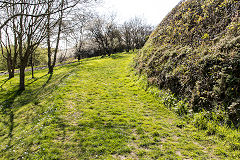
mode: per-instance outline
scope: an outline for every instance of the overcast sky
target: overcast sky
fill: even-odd
[[[148,23],[154,25],[158,25],[161,21],[171,10],[173,8],[181,1],[179,0],[103,0],[104,2],[101,7],[97,9],[101,14],[116,13],[120,24],[124,21],[136,16],[144,18],[147,22]]]

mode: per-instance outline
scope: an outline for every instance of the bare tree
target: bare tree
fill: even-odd
[[[16,21],[13,19],[12,18],[8,25],[5,25],[0,31],[0,44],[2,55],[6,60],[7,64],[7,67],[9,75],[9,79],[13,77],[14,77],[14,71],[17,64],[17,60],[18,52],[17,47],[18,49],[17,36],[17,35],[15,31],[16,29]],[[11,5],[13,6],[5,7],[1,6],[0,9],[2,9],[1,15],[5,17],[10,17],[10,16],[15,14],[16,11],[15,6],[16,5]],[[11,38],[12,37],[14,38]]]
[[[20,62],[19,61],[20,71],[20,90],[25,90],[25,69],[28,63],[30,55],[31,55],[43,41],[46,37],[47,41],[49,62],[48,63],[49,69],[49,73],[53,73],[53,69],[55,65],[56,61],[56,56],[58,49],[62,28],[62,24],[63,20],[64,12],[71,11],[71,9],[79,4],[84,3],[89,3],[93,0],[60,0],[62,1],[54,0],[17,0],[19,1],[11,0],[2,0],[0,3],[0,12],[4,15],[8,16],[1,16],[0,27],[0,33],[1,43],[0,43],[3,56],[7,59],[9,73],[9,77],[12,77],[16,63],[16,58],[18,55]],[[54,38],[56,38],[55,45],[53,53],[53,61],[52,58],[52,53],[51,40]],[[56,36],[53,36],[54,31],[56,32]],[[13,37],[13,40],[10,38]]]
[[[97,16],[96,17],[89,26],[88,30],[90,33],[90,35],[98,45],[99,49],[99,50],[103,51],[103,54],[108,55],[110,56],[114,51],[115,47],[116,49],[119,44],[117,43],[121,43],[121,34],[115,21],[114,22],[115,18],[114,16],[107,17],[103,17]]]
[[[48,0],[48,9],[47,14],[48,12],[47,20],[48,18],[47,29],[47,36],[48,56],[48,61],[49,73],[51,74],[53,73],[53,69],[56,63],[57,54],[59,46],[59,43],[61,39],[61,35],[63,30],[62,26],[64,21],[68,21],[69,18],[68,15],[72,16],[72,12],[74,13],[79,12],[85,15],[86,13],[81,12],[81,9],[86,8],[84,9],[89,8],[91,7],[93,2],[97,2],[97,0],[61,0],[60,2],[57,0]],[[52,47],[51,40],[52,39],[54,39],[54,34],[53,32],[55,27],[57,27],[55,44],[54,42],[55,47]],[[80,21],[84,21],[84,19],[79,19]],[[51,48],[54,48],[53,54]],[[69,28],[73,29],[70,24]],[[51,14],[53,13],[59,13],[57,14]],[[55,11],[59,10],[59,12]],[[76,10],[74,8],[75,6]],[[53,55],[53,60],[52,58]]]
[[[106,32],[105,27],[106,23],[105,20],[99,17],[96,17],[92,22],[89,27],[88,30],[89,30],[91,35],[89,36],[93,37],[94,41],[98,44],[99,49],[103,51],[105,55],[109,53],[108,46],[109,45],[108,42],[106,35]]]
[[[88,11],[84,11],[84,13],[77,11],[76,11],[69,21],[70,21],[68,26],[71,26],[65,31],[65,35],[69,37],[71,40],[74,46],[74,53],[75,57],[79,60],[81,59],[83,55],[82,55],[84,48],[85,43],[89,40],[89,37],[86,31],[86,29],[91,21],[93,17],[92,12]]]
[[[48,62],[49,74],[51,74],[53,73],[53,69],[56,63],[57,53],[59,45],[60,37],[62,28],[63,14],[64,3],[65,1],[63,0],[59,3],[55,2],[57,1],[47,0],[47,14],[48,12],[47,19],[47,38],[48,56]],[[52,59],[51,38],[52,32],[52,28],[54,28],[56,22],[57,25],[58,23],[58,28],[56,42],[56,46],[54,50],[53,57],[53,61]],[[60,6],[60,11],[58,15],[56,16],[54,15],[56,20],[52,22],[52,18],[55,7],[56,8],[58,9]]]
[[[6,44],[8,44],[8,48],[4,47],[7,51],[8,57],[11,57],[11,49],[13,45],[14,50],[14,54],[12,66],[12,70],[11,74],[14,74],[14,70],[16,63],[16,56],[19,55],[20,65],[19,63],[20,69],[20,90],[25,90],[25,68],[27,65],[29,57],[31,54],[38,46],[45,36],[45,30],[43,29],[45,24],[45,16],[41,16],[45,14],[45,5],[42,1],[38,0],[21,0],[17,1],[11,0],[6,1],[1,1],[0,4],[2,10],[8,15],[6,19],[2,19],[4,25],[2,25],[1,34],[5,27],[5,38],[7,39]],[[9,37],[10,34],[14,35],[13,44],[11,41],[11,37]],[[3,42],[4,37],[1,37],[1,42]],[[11,61],[11,58],[7,58]],[[3,47],[2,50],[3,53]]]
[[[128,21],[124,22],[124,23],[122,26],[122,30],[123,38],[126,48],[126,49],[128,53],[130,49],[140,49],[145,43],[148,37],[151,33],[153,29],[154,28],[150,25],[146,24],[142,18],[136,17],[134,18],[133,18]]]
[[[7,63],[7,67],[9,75],[9,79],[13,78],[14,76],[14,72],[17,61],[18,51],[17,53],[16,47],[17,49],[17,44],[15,43],[13,44],[10,39],[11,35],[9,32],[9,28],[7,27],[6,27],[2,30],[4,31],[0,31],[0,37],[1,41],[0,44],[2,56],[3,56]],[[16,38],[14,35],[14,40],[15,42]],[[5,43],[4,41],[3,39],[5,39]]]
[[[25,90],[25,68],[27,65],[29,57],[36,49],[45,37],[47,31],[43,28],[46,24],[45,17],[43,16],[37,16],[43,14],[45,11],[45,5],[40,3],[42,2],[40,1],[35,1],[35,4],[31,4],[23,3],[27,1],[26,0],[24,1],[20,1],[23,2],[16,5],[20,10],[21,13],[30,14],[35,16],[28,16],[20,15],[20,17],[16,19],[19,27],[16,29],[18,42],[18,51],[20,59],[20,90]]]
[[[153,29],[153,27],[149,25],[146,24],[143,19],[139,18],[140,17],[136,17],[132,19],[131,18],[130,23],[132,23],[133,28],[132,31],[133,37],[132,35],[133,40],[133,44],[134,44],[133,48],[140,49],[145,43],[147,39],[147,38],[151,33]]]
[[[116,16],[115,15],[111,15],[107,21],[106,28],[106,35],[109,42],[109,56],[111,53],[115,53],[118,47],[120,46],[121,42],[121,34],[119,30],[118,26],[115,21]]]
[[[129,52],[132,47],[132,27],[131,23],[127,22],[123,22],[125,23],[122,25],[122,34],[123,40],[125,44],[126,51]]]

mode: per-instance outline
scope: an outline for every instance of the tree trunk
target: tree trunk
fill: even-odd
[[[10,62],[9,56],[8,55],[7,64],[8,66],[7,67],[9,75],[9,79],[13,78],[14,76],[14,69],[12,73],[12,66]]]
[[[51,62],[52,64],[51,59],[52,59],[51,56],[51,50],[50,37],[50,28],[48,31],[47,43],[48,47],[48,64],[49,72],[50,74]]]
[[[10,79],[14,77],[14,69],[12,73],[12,69],[13,67],[12,64],[12,59],[10,58],[12,58],[10,53],[6,53],[8,54],[7,57],[7,67],[9,75],[9,79]]]
[[[48,55],[48,64],[49,72],[48,72],[50,75],[51,62],[52,64],[51,59],[52,59],[51,56],[52,55],[51,50],[50,33],[51,35],[50,26],[50,21],[51,17],[49,16],[51,16],[50,11],[51,5],[49,1],[48,2],[48,6],[47,13],[48,11],[47,20],[47,41]]]
[[[48,74],[53,74],[53,70],[54,66],[52,64],[49,68],[49,70]]]
[[[32,79],[34,79],[34,66],[32,65],[31,69],[32,67]]]
[[[59,45],[60,37],[62,29],[63,13],[64,0],[62,0],[61,3],[61,7],[60,16],[58,20],[59,20],[58,24],[58,28],[56,44],[55,50],[54,51],[53,60],[51,63],[51,52],[50,35],[50,18],[51,20],[50,14],[51,16],[50,11],[50,4],[48,7],[48,15],[47,20],[48,18],[47,27],[47,35],[48,33],[47,37],[48,53],[48,62],[49,72],[47,73],[52,74],[53,74],[53,68],[55,67],[57,55]]]
[[[14,76],[14,70],[8,69],[9,75],[9,79],[13,78]]]
[[[25,67],[26,66],[22,65],[20,67],[20,91],[26,90],[25,89]]]
[[[31,65],[32,77],[33,80],[34,78],[34,68],[33,57],[33,53],[31,53],[31,57],[30,61]]]
[[[20,83],[19,90],[21,91],[25,90],[25,68],[24,59],[25,61],[23,54],[23,36],[24,28],[23,30],[24,25],[23,24],[23,15],[21,15],[20,18],[20,32],[18,34],[19,49],[20,61]],[[21,5],[21,11],[23,11],[23,7]]]

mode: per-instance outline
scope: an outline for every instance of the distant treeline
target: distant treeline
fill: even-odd
[[[89,23],[86,23],[84,28],[82,28],[81,35],[82,36],[79,40],[74,54],[79,60],[83,58],[97,56],[101,56],[110,55],[117,52],[127,51],[128,52],[131,50],[138,49],[142,48],[153,30],[153,26],[146,24],[142,18],[136,17],[129,20],[120,25],[115,22],[115,17],[113,16],[108,17],[104,16],[95,16],[90,19]]]

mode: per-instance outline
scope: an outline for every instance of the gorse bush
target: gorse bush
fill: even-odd
[[[146,74],[149,82],[156,85],[162,89],[168,89],[178,97],[187,98],[189,102],[187,110],[200,113],[203,109],[210,112],[215,112],[218,106],[222,106],[221,111],[226,112],[228,118],[227,122],[230,126],[232,121],[237,128],[240,124],[240,67],[240,2],[235,0],[211,0],[201,1],[190,0],[183,1],[176,6],[159,25],[155,31],[151,35],[148,41],[135,59],[137,71]],[[181,112],[186,112],[184,108]]]

